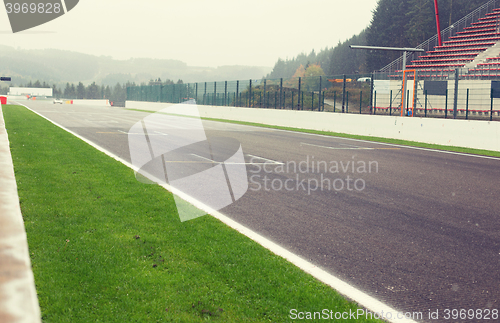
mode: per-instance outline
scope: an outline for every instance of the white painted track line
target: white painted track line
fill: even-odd
[[[284,163],[261,157],[249,154],[245,154],[248,156],[253,158],[251,159],[256,159],[265,160],[265,161],[270,163],[279,165],[283,165]],[[249,164],[253,164],[255,163],[251,163]]]
[[[416,321],[408,319],[398,319],[396,314],[400,312],[393,308],[343,281],[337,277],[327,272],[297,255],[296,255],[252,230],[240,224],[218,211],[213,209],[206,205],[166,184],[162,184],[161,186],[217,219],[246,236],[277,255],[282,257],[322,282],[330,286],[341,294],[357,303],[361,306],[374,313],[388,312],[392,313],[393,318],[386,320],[390,322],[400,322],[411,323]],[[22,106],[82,140],[98,150],[104,153],[127,166],[135,171],[138,171],[137,167],[90,141],[22,104],[16,103]],[[257,158],[266,159],[258,156],[252,156]],[[275,163],[279,162],[268,160]]]

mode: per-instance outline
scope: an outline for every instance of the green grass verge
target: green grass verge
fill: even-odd
[[[340,312],[358,309],[356,305],[347,301],[332,289],[214,218],[206,216],[181,224],[175,207],[172,194],[157,185],[145,185],[136,180],[133,171],[23,107],[7,105],[3,109],[10,141],[23,216],[25,223],[43,322],[200,322],[208,320],[219,322],[290,322],[289,311],[294,308],[303,311],[320,311],[324,309]]]
[[[486,156],[500,157],[500,151],[494,151],[470,148],[422,143],[422,142],[403,140],[379,137],[356,135],[341,133],[297,128],[277,126],[258,123],[212,118],[205,118],[204,116],[203,120],[207,120],[253,126],[275,129],[323,135],[346,138],[378,142],[394,144],[406,146],[416,147],[464,153]],[[134,109],[128,109],[131,110],[152,113],[156,113],[157,111]]]

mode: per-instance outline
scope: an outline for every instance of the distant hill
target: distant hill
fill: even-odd
[[[159,78],[164,81],[168,79],[177,82],[180,78],[184,83],[191,82],[202,82],[234,80],[259,79],[271,71],[272,67],[248,66],[221,66],[216,68],[208,67],[189,66],[180,60],[162,59],[136,58],[127,60],[116,60],[107,56],[96,56],[69,51],[52,49],[34,50],[17,49],[8,46],[0,45],[0,75],[12,76],[12,84],[21,85],[38,80],[57,85],[61,87],[67,83],[76,83],[80,82],[87,84],[94,82],[98,84],[113,86],[118,83],[134,82],[138,84]]]

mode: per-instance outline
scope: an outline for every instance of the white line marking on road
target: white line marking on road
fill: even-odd
[[[123,134],[130,135],[145,135],[142,133],[131,133],[120,130],[117,130],[117,132],[119,132]],[[168,136],[168,134],[163,133],[156,131],[154,131],[158,133],[157,134],[153,134],[153,133],[148,134],[148,136]]]
[[[246,154],[247,156],[258,159],[267,161],[271,163],[279,165],[283,165],[284,163],[276,161],[261,157],[249,154]],[[255,163],[249,163],[252,164],[257,164]]]
[[[324,146],[312,144],[304,143],[300,143],[300,145],[304,145],[316,147],[328,149],[339,150],[375,150],[375,148],[361,147],[336,147]]]
[[[455,152],[451,151],[442,150],[427,148],[410,146],[379,142],[375,141],[371,141],[358,139],[335,136],[317,134],[304,132],[300,132],[289,130],[278,129],[270,128],[266,128],[278,131],[311,136],[316,136],[326,138],[332,138],[365,143],[383,145],[409,149],[421,150],[433,152],[449,154],[463,156],[478,158],[489,159],[500,161],[499,157],[486,156]],[[260,128],[255,126],[248,126],[251,127],[255,127]],[[455,148],[465,148],[463,147],[457,147]]]
[[[227,165],[268,165],[268,163],[232,163],[224,162],[224,164]],[[199,158],[210,162],[213,163],[222,164],[223,162],[219,162],[200,156],[195,154],[191,154],[191,155]]]
[[[200,209],[206,212],[232,228],[256,242],[277,255],[282,257],[317,279],[330,286],[341,294],[354,301],[360,305],[373,312],[390,312],[394,315],[399,312],[395,309],[343,281],[337,277],[327,272],[306,260],[296,255],[279,245],[246,227],[188,195],[166,184],[159,184],[164,188]],[[130,163],[98,145],[55,122],[22,104],[17,103],[71,134],[118,161],[137,172],[139,169]],[[400,319],[394,318],[387,321],[393,322],[410,323],[416,323],[416,321],[409,319]]]
[[[426,151],[433,152],[463,156],[477,158],[488,159],[500,161],[500,158],[498,157],[487,156],[463,153],[451,151],[442,150],[427,148],[410,146],[395,144],[373,141],[358,139],[342,137],[331,135],[326,135],[318,134],[296,131],[280,129],[250,125],[239,125],[243,127],[248,127],[260,129],[266,129],[270,131],[286,132],[295,134],[296,135],[303,135],[319,137],[328,138],[332,139],[332,138],[363,143],[382,145],[396,147],[398,147],[402,149],[407,148],[407,149],[422,150]],[[205,121],[215,122],[222,123],[228,123],[224,121],[204,120]],[[463,147],[456,146],[456,148],[465,148]],[[309,130],[315,131],[312,129],[304,129]],[[226,120],[229,121],[236,121],[234,120]]]
[[[205,160],[210,161],[212,163],[219,163],[220,165],[220,162],[217,162],[213,160],[194,154],[191,154],[191,155],[199,158]]]

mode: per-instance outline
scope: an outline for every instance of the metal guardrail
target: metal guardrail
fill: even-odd
[[[445,29],[441,31],[441,35],[443,43],[448,40],[459,32],[472,25],[472,23],[477,22],[488,13],[493,12],[493,9],[498,8],[500,4],[500,0],[491,0]],[[379,70],[380,72],[387,73],[393,73],[402,69],[403,60],[402,56]],[[434,46],[438,46],[438,36],[437,34],[426,41],[415,48],[424,49],[426,52],[434,50]],[[412,53],[406,56],[408,62],[415,60],[420,56],[418,53]]]

